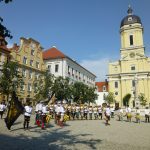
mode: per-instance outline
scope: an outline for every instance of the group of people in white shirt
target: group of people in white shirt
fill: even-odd
[[[145,115],[145,122],[150,122],[150,110],[147,106],[143,111],[142,109],[143,112],[140,112],[142,111],[137,107],[133,113],[132,109],[128,106],[130,105],[128,105],[125,110],[125,111],[121,108],[119,108],[118,113],[118,117],[119,121],[123,121],[123,117],[126,116],[127,117],[127,121],[129,122],[133,121],[131,120],[134,115],[135,118],[137,123],[140,123],[141,121],[141,117],[142,115],[140,114],[144,113],[142,114]]]

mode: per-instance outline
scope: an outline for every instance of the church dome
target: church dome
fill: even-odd
[[[129,6],[127,13],[128,13],[128,16],[124,17],[121,22],[120,27],[120,28],[125,25],[130,25],[131,24],[138,23],[142,25],[142,23],[140,17],[137,16],[132,14],[133,11],[131,7]]]

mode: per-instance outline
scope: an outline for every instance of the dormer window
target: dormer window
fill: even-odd
[[[132,17],[130,17],[129,16],[128,21],[132,21]]]

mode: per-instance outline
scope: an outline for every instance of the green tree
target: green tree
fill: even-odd
[[[113,92],[109,92],[107,96],[105,98],[105,102],[109,104],[111,104],[115,103],[115,97]]]
[[[96,100],[98,96],[95,92],[96,88],[94,87],[88,87],[88,85],[85,89],[85,93],[84,102],[91,103],[89,102],[94,103],[95,103],[95,99]]]
[[[0,2],[4,2],[3,1],[6,3],[12,2],[12,0],[0,0]]]
[[[59,100],[61,100],[66,99],[66,100],[70,99],[71,95],[71,85],[69,83],[69,78],[64,78],[60,76],[61,77],[57,77],[54,82],[54,84],[52,88],[53,93],[54,93],[56,98]]]
[[[1,71],[2,75],[0,77],[0,91],[3,95],[7,95],[7,101],[9,97],[9,96],[12,92],[13,91],[17,92],[17,89],[22,86],[23,81],[22,77],[19,71],[18,70],[18,63],[16,62],[6,62],[6,64],[5,62]]]
[[[36,93],[35,97],[36,101],[48,98],[48,99],[52,99],[50,98],[52,97],[54,93],[52,89],[52,88],[54,84],[54,76],[47,71],[45,72],[44,72],[40,75],[38,81],[36,78],[35,80],[33,84],[34,84],[34,92]]]
[[[123,98],[123,105],[125,106],[129,105],[130,97],[131,99],[131,94],[130,93],[126,94]]]
[[[146,99],[144,94],[142,93],[140,93],[138,97],[139,100],[141,105],[144,106],[148,105],[147,104],[147,99]]]

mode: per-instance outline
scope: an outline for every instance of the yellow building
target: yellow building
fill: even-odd
[[[20,37],[20,45],[19,47],[16,43],[11,49],[11,53],[12,57],[11,56],[12,61],[16,61],[19,63],[20,67],[18,70],[22,74],[24,82],[20,89],[18,89],[19,98],[25,102],[27,98],[34,101],[35,91],[33,82],[39,78],[39,76],[44,69],[44,65],[42,53],[42,48],[39,42],[35,41],[36,40],[29,38],[30,39],[26,39],[22,37],[21,39]]]
[[[109,72],[108,76],[109,82],[109,91],[114,93],[116,98],[116,102],[120,104],[122,107],[123,103],[123,98],[126,94],[130,93],[132,95],[130,101],[130,106],[140,106],[140,103],[138,97],[139,94],[142,93],[144,94],[148,101],[149,106],[150,104],[150,58],[148,58],[145,54],[145,49],[143,41],[143,28],[141,20],[138,16],[132,14],[133,10],[129,7],[127,16],[122,19],[120,27],[121,45],[120,53],[121,57],[120,60],[119,60],[115,62],[109,63]]]
[[[2,74],[1,69],[2,71],[3,65],[4,63],[9,61],[10,57],[10,51],[6,46],[5,40],[1,37],[0,38],[0,77]],[[3,100],[5,100],[5,96],[0,93],[0,101]]]

